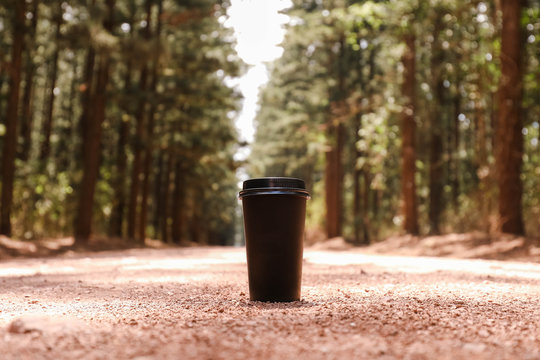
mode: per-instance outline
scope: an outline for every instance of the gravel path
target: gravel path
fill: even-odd
[[[540,359],[540,264],[509,262],[367,255],[355,250],[347,252],[309,251],[305,253],[302,301],[282,304],[249,302],[244,249],[220,248],[185,248],[156,250],[132,250],[91,254],[77,254],[56,258],[10,260],[0,263],[0,358],[5,359],[337,359]]]

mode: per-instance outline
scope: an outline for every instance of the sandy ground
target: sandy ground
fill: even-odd
[[[540,263],[376,255],[354,250],[347,251],[305,251],[302,301],[290,303],[249,302],[244,248],[181,248],[177,249],[140,249],[98,253],[68,254],[61,257],[6,260],[0,263],[0,359],[329,359],[540,359]]]

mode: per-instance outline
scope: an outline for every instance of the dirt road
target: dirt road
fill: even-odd
[[[366,255],[359,252],[306,251],[304,258],[303,301],[285,304],[249,302],[244,249],[205,248],[134,250],[93,254],[75,254],[58,258],[12,260],[0,262],[0,359],[342,359],[540,359],[540,264],[475,260],[463,260]]]

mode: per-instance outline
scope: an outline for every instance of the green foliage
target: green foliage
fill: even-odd
[[[351,238],[360,218],[374,239],[398,230],[401,222],[400,177],[401,136],[399,126],[405,100],[401,93],[403,36],[414,34],[416,50],[416,103],[417,147],[416,177],[421,223],[427,224],[429,191],[430,137],[435,126],[440,129],[443,148],[443,229],[450,230],[489,229],[495,205],[493,138],[498,107],[497,88],[500,81],[500,16],[493,2],[436,0],[426,1],[366,1],[294,0],[292,8],[286,11],[291,20],[287,28],[283,57],[269,65],[271,78],[261,95],[256,136],[247,170],[253,176],[283,175],[305,178],[313,196],[308,212],[308,227],[323,226],[325,153],[337,144],[332,128],[345,127],[343,158],[344,168],[344,235]],[[116,201],[117,159],[120,152],[127,156],[127,168],[120,185],[129,188],[129,175],[136,149],[151,145],[151,183],[161,176],[169,181],[164,186],[173,197],[175,168],[165,175],[168,158],[181,163],[181,180],[185,193],[181,214],[184,239],[202,242],[230,243],[235,230],[236,182],[233,155],[238,137],[230,115],[239,109],[240,94],[224,85],[226,78],[238,76],[244,69],[233,48],[232,32],[222,26],[228,1],[115,0],[111,31],[107,31],[108,9],[106,0],[68,2],[56,0],[38,3],[37,14],[31,15],[33,1],[28,1],[27,31],[33,16],[37,16],[36,32],[26,31],[21,94],[28,85],[24,73],[32,73],[30,153],[27,159],[19,155],[14,193],[13,223],[16,237],[28,238],[71,234],[82,176],[81,121],[84,101],[92,85],[85,82],[88,54],[95,53],[94,76],[100,59],[110,59],[109,81],[105,91],[107,101],[103,129],[100,172],[95,195],[94,232],[106,234]],[[538,154],[540,107],[540,2],[530,0],[521,17],[525,41],[523,114],[524,122],[523,204],[528,233],[540,234],[537,220],[540,215],[540,159]],[[4,115],[8,81],[14,0],[0,4],[0,113]],[[58,51],[58,60],[50,156],[43,160],[39,145],[44,141],[53,58]],[[162,210],[152,183],[149,205],[151,216]],[[148,121],[152,117],[154,124],[137,134],[135,130],[137,119]],[[121,125],[127,125],[127,145],[119,151]],[[156,238],[161,234],[155,223],[148,221],[148,233]],[[0,122],[0,143],[6,127]],[[360,203],[355,204],[355,193],[361,191]],[[141,78],[145,70],[148,78],[144,87]],[[60,37],[54,32],[60,20]],[[173,222],[170,213],[165,222]]]
[[[133,145],[146,146],[152,139],[151,188],[165,165],[157,163],[161,152],[180,160],[185,168],[184,183],[187,200],[183,207],[186,228],[195,227],[197,235],[185,230],[185,240],[193,240],[196,235],[203,241],[221,243],[232,242],[235,221],[236,191],[235,166],[232,159],[237,137],[230,113],[239,109],[240,94],[224,84],[225,78],[240,76],[242,64],[233,49],[234,41],[229,30],[221,25],[229,5],[227,1],[120,0],[114,2],[112,32],[106,29],[109,11],[105,0],[65,2],[55,1],[39,2],[36,37],[28,36],[26,62],[34,64],[32,111],[33,126],[31,135],[32,145],[29,159],[17,161],[13,217],[15,237],[28,238],[71,234],[79,193],[87,190],[79,186],[82,175],[81,130],[80,120],[89,84],[85,83],[86,60],[89,49],[95,50],[96,64],[104,54],[111,59],[108,88],[98,90],[108,94],[103,129],[101,165],[95,195],[93,226],[95,235],[107,233],[115,199],[119,129],[122,123],[128,125],[128,143],[123,150],[127,158],[128,170],[133,160]],[[56,81],[53,130],[51,138],[52,156],[44,161],[40,156],[40,142],[45,138],[41,130],[45,118],[48,83],[52,55],[59,48],[59,69]],[[153,112],[154,125],[151,130],[145,128],[142,139],[135,135],[135,122],[141,103],[145,103],[144,120]],[[0,78],[4,81],[4,69],[11,44],[10,31],[0,31]],[[3,3],[0,7],[0,28],[10,27],[11,8]],[[151,190],[149,220],[157,210],[159,202]],[[57,19],[62,19],[61,36],[57,43],[54,31]],[[146,87],[141,87],[140,74],[145,66],[148,72]],[[160,238],[159,229],[153,227],[148,220],[148,234]],[[124,187],[129,187],[128,171],[122,181]],[[151,5],[150,26],[147,22],[147,5]],[[5,98],[5,90],[0,84],[0,95]],[[156,75],[155,86],[151,83],[154,71]],[[171,193],[175,185],[166,183]],[[1,142],[3,123],[0,127]]]
[[[497,88],[500,81],[500,20],[494,2],[482,2],[434,0],[429,2],[413,1],[297,1],[286,13],[291,17],[282,58],[272,65],[270,82],[262,92],[257,120],[258,127],[250,165],[251,175],[292,175],[305,178],[315,195],[308,216],[308,226],[322,226],[324,221],[324,153],[331,144],[326,130],[330,124],[343,123],[347,134],[344,158],[345,170],[345,236],[351,237],[354,220],[354,178],[360,172],[370,191],[360,200],[368,206],[369,231],[374,235],[396,231],[402,220],[400,214],[400,139],[399,118],[404,100],[400,87],[403,70],[401,63],[404,34],[414,34],[416,39],[416,90],[417,160],[417,182],[421,223],[427,224],[428,203],[429,141],[433,118],[440,130],[443,147],[443,226],[447,231],[490,230],[495,208],[493,139],[497,105]],[[538,234],[539,195],[538,122],[540,115],[540,42],[539,1],[532,1],[525,9],[522,22],[527,40],[526,47],[524,86],[525,155],[523,172],[524,186],[523,202],[529,232]],[[343,83],[339,84],[342,71],[347,74]],[[437,87],[442,88],[436,96]]]

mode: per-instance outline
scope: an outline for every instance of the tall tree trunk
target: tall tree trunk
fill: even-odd
[[[450,90],[447,90],[444,97],[444,110],[446,115],[444,128],[445,140],[444,154],[445,160],[445,174],[444,183],[447,188],[452,192],[452,182],[453,180],[452,175],[454,163],[453,142],[454,130],[453,132],[454,121],[452,115],[452,98]],[[449,194],[448,198],[444,205],[447,207],[452,205],[452,196],[453,195]]]
[[[38,19],[38,10],[39,0],[33,0],[31,12],[32,15],[31,24],[29,28],[29,37],[30,42],[27,46],[26,52],[26,56],[25,87],[23,93],[21,119],[20,117],[21,124],[20,128],[22,141],[22,145],[20,149],[19,158],[23,161],[28,161],[31,145],[31,136],[33,124],[33,109],[32,109],[34,89],[34,76],[36,68],[33,57],[35,53],[35,49],[36,31]]]
[[[86,131],[86,126],[93,115],[92,100],[92,92],[94,80],[94,71],[96,54],[94,48],[89,48],[86,56],[84,68],[84,81],[80,88],[82,92],[81,101],[82,111],[78,126],[79,127],[81,139],[84,139],[84,135]],[[77,155],[78,160],[84,158],[84,140]],[[81,168],[80,162],[76,162],[75,165],[77,170]]]
[[[83,176],[79,191],[79,201],[77,209],[75,227],[75,236],[77,244],[83,244],[87,242],[91,233],[91,226],[95,188],[98,178],[100,158],[100,146],[102,130],[101,126],[104,118],[102,114],[105,106],[105,99],[96,92],[93,96],[92,106],[94,107],[93,116],[89,118],[87,123],[83,125],[84,129],[83,142]],[[101,58],[98,63],[98,67],[96,79],[96,88],[104,92],[108,78],[108,59]]]
[[[452,198],[452,203],[455,211],[457,211],[459,206],[460,183],[460,179],[459,175],[460,171],[460,158],[459,154],[460,148],[460,134],[459,115],[461,112],[461,101],[459,92],[454,95],[453,102],[453,121],[450,123],[452,124],[453,140],[451,153],[452,155],[452,172],[451,176]]]
[[[353,199],[354,229],[354,240],[357,245],[369,244],[369,236],[364,221],[365,216],[363,202],[368,199],[362,198],[361,185],[361,181],[363,177],[363,168],[360,168],[355,164],[353,176]],[[366,155],[356,146],[357,142],[361,140],[361,138],[359,134],[362,126],[361,116],[357,116],[355,132],[356,132],[355,143],[355,157],[357,161]]]
[[[403,203],[404,229],[407,233],[415,235],[419,233],[417,204],[415,179],[416,165],[416,144],[415,137],[416,129],[416,125],[414,117],[415,111],[415,35],[409,34],[405,37],[406,49],[402,59],[404,70],[404,78],[402,86],[402,94],[407,99],[403,107],[401,128],[402,136],[402,171],[401,186]]]
[[[142,157],[144,125],[144,116],[146,104],[144,100],[140,100],[139,106],[135,115],[136,126],[135,131],[135,137],[133,143],[133,157],[130,190],[127,225],[127,234],[129,238],[138,242],[140,241],[140,238],[136,237],[137,223],[137,212],[139,204],[139,197],[141,180],[142,164]],[[148,72],[146,64],[141,71],[139,85],[140,92],[146,91],[146,87]]]
[[[204,224],[202,202],[201,200],[204,198],[203,189],[201,186],[198,186],[194,189],[192,189],[191,196],[191,201],[190,201],[192,208],[191,216],[189,224],[189,228],[190,238],[192,242],[203,245],[208,245],[208,233],[205,228]]]
[[[358,162],[363,158],[363,152],[358,148],[358,144],[362,139],[360,135],[360,131],[362,127],[362,120],[361,113],[359,110],[354,119],[354,137],[352,154],[354,154],[353,181],[353,232],[355,244],[359,245],[365,242],[365,227],[362,224],[363,215],[362,210],[362,201],[360,188],[361,182],[362,168],[360,168]],[[365,83],[363,73],[364,62],[363,59],[363,50],[358,50],[357,53],[357,86],[364,96],[367,97]],[[358,39],[358,45],[361,49],[360,43],[360,39]],[[359,108],[361,108],[361,104],[358,104]]]
[[[139,224],[139,231],[138,238],[143,241],[146,237],[146,233],[148,210],[148,201],[150,190],[150,179],[152,174],[153,140],[152,141],[153,134],[153,130],[155,118],[154,114],[155,106],[151,106],[149,111],[147,124],[145,148],[143,152],[143,158],[144,158],[142,174],[143,175],[139,219],[138,226]]]
[[[164,190],[164,186],[165,164],[165,152],[163,149],[159,149],[159,152],[157,168],[157,173],[154,182],[154,187],[153,192],[154,202],[152,214],[152,227],[154,231],[154,237],[159,238],[160,222],[164,215],[163,203],[163,199],[162,194]]]
[[[371,190],[371,176],[369,166],[364,168],[362,173],[363,177],[363,185],[362,196],[364,200],[363,203],[363,209],[362,211],[363,215],[362,224],[364,231],[364,240],[366,245],[368,245],[370,241],[369,239],[370,229],[370,203],[373,203],[370,200],[370,194],[375,194]]]
[[[15,172],[15,161],[17,141],[17,129],[18,115],[19,95],[22,66],[22,53],[24,45],[26,1],[15,1],[15,9],[13,25],[13,40],[11,61],[11,65],[9,71],[10,76],[8,101],[7,105],[5,125],[5,132],[2,156],[2,182],[0,216],[0,234],[10,236],[12,231],[10,218],[13,196],[13,187]]]
[[[345,101],[347,95],[345,84],[346,70],[344,65],[346,54],[346,41],[344,36],[341,36],[339,46],[340,50],[336,58],[331,61],[331,66],[336,66],[337,87],[333,90],[329,121],[327,125],[327,135],[329,147],[326,153],[325,176],[326,227],[326,234],[328,238],[338,237],[342,235],[343,210],[343,153],[345,138],[344,127],[342,118],[347,110],[347,105]],[[333,53],[330,58],[334,58]]]
[[[135,138],[133,142],[133,158],[129,200],[127,226],[127,234],[129,238],[138,242],[144,241],[137,232],[137,212],[139,208],[139,198],[141,183],[141,173],[143,168],[142,159],[144,132],[144,121],[146,106],[145,93],[147,88],[148,74],[148,66],[144,64],[140,74],[139,89],[142,97],[139,101],[139,105],[135,115],[136,126],[135,131]],[[146,0],[146,24],[144,35],[148,40],[150,37],[151,15],[152,1]]]
[[[171,218],[172,216],[172,229],[171,233],[172,237],[172,242],[176,244],[181,243],[184,230],[184,217],[185,195],[185,191],[184,187],[185,185],[183,169],[182,165],[182,161],[178,159],[176,162],[174,180],[174,189]]]
[[[204,244],[202,237],[202,230],[200,226],[199,212],[200,204],[193,200],[190,202],[192,206],[191,217],[189,218],[188,227],[190,238],[191,241],[198,244]],[[198,195],[193,195],[194,198]]]
[[[370,241],[369,220],[370,216],[369,211],[369,200],[370,186],[369,175],[367,167],[367,162],[364,162],[363,168],[357,168],[356,163],[353,175],[353,202],[354,224],[354,235],[355,243],[359,245],[368,245]],[[359,55],[359,59],[357,63],[358,85],[363,94],[364,99],[369,98],[372,94],[372,89],[370,85],[375,76],[376,69],[375,58],[377,51],[373,47],[369,53],[367,61],[369,68],[367,84],[365,83],[363,73],[365,64],[362,60],[362,50],[358,51]],[[360,133],[362,126],[362,119],[359,113],[355,120],[355,157],[357,161],[367,156],[364,151],[359,150],[357,143],[363,139]],[[357,44],[360,45],[360,39]]]
[[[109,77],[110,59],[107,54],[101,54],[98,61],[96,81],[91,94],[93,111],[91,112],[92,116],[88,117],[86,123],[83,123],[83,175],[79,191],[79,201],[76,213],[74,231],[77,246],[86,243],[89,239],[91,232],[91,228],[95,189],[99,173],[102,126],[105,117],[106,99],[106,91]],[[108,17],[104,22],[104,28],[110,32],[112,31],[113,21],[114,0],[107,0],[106,2],[108,9]]]
[[[476,132],[476,163],[479,171],[483,170],[482,168],[488,166],[487,162],[488,158],[487,153],[487,131],[485,115],[486,110],[481,101],[477,101],[475,104]],[[479,93],[482,94],[484,90],[480,87]],[[479,177],[482,178],[482,174],[479,174]]]
[[[53,124],[53,115],[55,99],[56,97],[54,91],[56,86],[58,71],[58,64],[60,49],[60,42],[62,19],[62,10],[59,5],[58,13],[55,16],[56,23],[55,42],[56,46],[51,63],[51,69],[49,73],[48,83],[49,85],[47,91],[48,95],[47,99],[47,103],[45,107],[46,112],[41,131],[43,137],[40,149],[40,154],[39,158],[41,162],[41,167],[46,168],[46,163],[50,153],[50,140]]]
[[[167,155],[167,159],[163,186],[161,206],[162,211],[162,215],[160,220],[161,228],[161,238],[163,242],[167,243],[170,241],[169,224],[169,219],[172,212],[171,207],[172,205],[169,198],[170,191],[172,180],[172,175],[174,165],[173,161],[174,157],[171,150],[168,148]]]
[[[487,126],[485,114],[486,110],[483,100],[480,99],[475,102],[475,133],[476,137],[475,142],[475,158],[476,172],[478,180],[477,203],[478,209],[483,225],[482,231],[490,231],[490,226],[488,219],[489,212],[492,198],[489,195],[489,172],[487,144],[488,139],[487,134]],[[480,78],[478,80],[478,90],[479,94],[484,94],[485,90],[482,85],[481,73],[481,69],[479,69]]]
[[[150,181],[152,170],[153,146],[154,129],[156,106],[154,101],[149,108],[147,123],[145,147],[143,153],[144,159],[142,189],[140,210],[139,219],[139,237],[143,242],[146,237],[146,231],[148,212],[148,202],[150,191]],[[156,49],[154,53],[151,84],[149,90],[153,93],[155,93],[157,88],[159,60],[159,51]],[[159,39],[161,32],[161,23],[162,1],[158,2],[157,22],[155,34],[156,39]]]
[[[56,156],[58,164],[57,171],[61,172],[70,170],[72,164],[73,134],[74,124],[75,106],[77,94],[78,70],[79,65],[76,56],[71,60],[73,61],[71,71],[72,76],[69,95],[68,106],[66,110],[66,122],[61,130],[59,142],[56,151]]]
[[[127,102],[122,102],[122,108],[124,113],[120,119],[118,126],[118,138],[115,163],[116,171],[113,181],[114,197],[109,226],[109,236],[123,237],[123,228],[124,216],[127,203],[126,192],[126,181],[128,169],[127,166],[127,150],[129,135],[131,117],[128,115],[130,106]],[[129,94],[132,90],[133,62],[128,58],[124,78],[124,91]],[[128,22],[130,30],[129,36],[133,38],[133,28],[135,20],[135,9],[131,8],[130,18]]]
[[[442,68],[444,60],[444,56],[439,35],[442,28],[442,11],[440,11],[435,21],[433,36],[433,51],[431,65],[434,94],[434,99],[432,106],[430,126],[429,163],[429,230],[430,234],[440,234],[440,217],[442,210],[443,198],[443,156],[442,122],[444,118],[442,110],[442,105],[444,101],[444,89],[442,75]]]
[[[499,191],[498,203],[499,220],[498,225],[501,232],[521,235],[525,232],[522,214],[522,198],[523,186],[520,178],[523,159],[523,137],[522,132],[523,122],[521,116],[523,85],[523,67],[522,63],[523,45],[523,39],[521,25],[521,19],[522,1],[506,0],[501,0],[502,14],[501,49],[500,57],[501,63],[501,77],[498,91],[499,95],[498,126],[496,133],[496,150],[495,155],[498,187]]]
[[[356,169],[355,165],[353,176],[353,217],[354,215],[353,221],[354,241],[356,245],[362,244],[363,241],[361,233],[362,229],[361,222],[362,215],[361,210],[360,181],[360,177],[361,173],[359,169]]]
[[[123,115],[118,124],[118,139],[116,157],[115,163],[116,167],[116,171],[113,186],[115,195],[114,197],[109,226],[109,236],[123,237],[123,223],[126,201],[125,179],[127,174],[127,147],[129,132],[129,121]],[[131,62],[128,63],[124,80],[124,88],[127,92],[131,88],[132,72]]]
[[[326,214],[326,234],[328,238],[338,237],[342,235],[342,209],[343,205],[342,188],[343,168],[342,163],[342,159],[344,131],[343,125],[340,123],[336,125],[330,124],[328,130],[328,137],[330,140],[330,149],[326,152],[325,179],[325,192]]]
[[[369,174],[367,169],[367,165],[364,161],[362,168],[358,168],[355,163],[355,168],[353,174],[353,198],[354,228],[354,240],[357,245],[368,245],[370,242],[370,236],[368,227],[369,215],[369,193],[370,187]],[[361,118],[359,115],[356,121],[356,133],[357,135],[355,143],[362,140],[362,137],[359,135],[362,124]],[[359,160],[366,156],[366,154],[355,146],[355,158]]]

